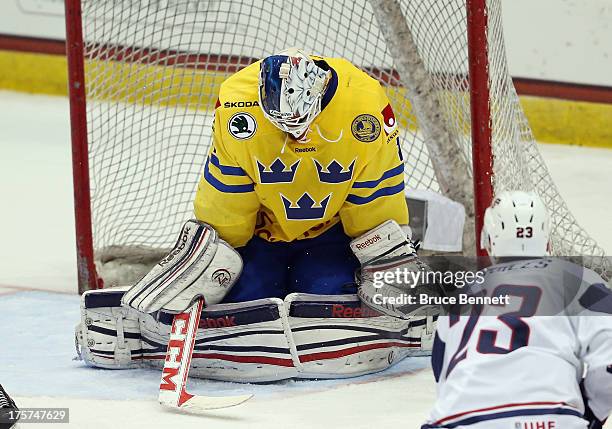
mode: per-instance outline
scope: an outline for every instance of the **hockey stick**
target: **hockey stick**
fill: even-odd
[[[192,358],[196,336],[204,300],[200,299],[185,312],[174,316],[160,384],[159,401],[162,405],[195,413],[238,405],[250,399],[253,395],[248,395],[217,397],[194,395],[186,392],[186,384]]]

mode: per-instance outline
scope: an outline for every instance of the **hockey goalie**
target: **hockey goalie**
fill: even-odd
[[[548,256],[550,234],[548,210],[536,194],[515,191],[500,194],[485,214],[485,223],[482,234],[483,246],[497,263],[487,269],[481,293],[489,296],[504,295],[510,298],[506,304],[499,306],[475,306],[462,312],[452,312],[439,318],[432,359],[432,364],[437,384],[438,397],[429,420],[421,429],[445,428],[468,429],[600,429],[612,410],[612,294],[601,277],[591,270],[562,259]]]
[[[294,48],[254,63],[228,78],[221,86],[215,109],[212,143],[194,201],[195,219],[186,221],[173,250],[131,289],[88,292],[83,297],[81,325],[77,326],[77,338],[83,358],[91,365],[108,368],[133,368],[145,363],[157,365],[164,353],[171,319],[201,296],[206,304],[194,353],[192,375],[238,381],[269,381],[298,376],[304,378],[346,377],[382,370],[408,355],[428,348],[434,319],[419,307],[379,308],[369,299],[371,287],[367,274],[371,267],[393,261],[393,266],[414,270],[428,269],[417,256],[409,235],[407,203],[404,194],[404,164],[398,138],[399,129],[389,102],[381,85],[344,59],[311,57]],[[369,305],[365,308],[355,294],[360,285],[360,297]],[[400,292],[389,288],[387,295]]]

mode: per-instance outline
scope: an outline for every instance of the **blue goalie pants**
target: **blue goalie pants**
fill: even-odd
[[[297,240],[292,242],[270,242],[255,236],[243,247],[237,249],[242,256],[244,265],[242,275],[222,302],[241,302],[270,297],[284,298],[289,293],[297,292],[327,295],[334,295],[356,293],[354,274],[359,265],[349,246],[351,240],[344,232],[340,223],[321,235],[310,239]]]

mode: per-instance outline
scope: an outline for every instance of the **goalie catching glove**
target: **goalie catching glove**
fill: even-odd
[[[242,258],[231,246],[221,239],[213,228],[202,222],[195,220],[189,220],[183,226],[179,239],[169,254],[154,266],[152,270],[126,293],[122,299],[122,304],[133,308],[141,312],[150,313],[162,310],[169,313],[182,313],[199,297],[203,297],[206,305],[220,303],[238,278],[242,270]]]
[[[365,305],[377,311],[390,316],[403,318],[439,312],[435,306],[419,304],[418,295],[422,293],[431,296],[439,296],[441,290],[437,284],[424,282],[425,276],[416,274],[430,272],[429,266],[420,260],[413,243],[396,221],[390,220],[353,240],[350,245],[353,252],[361,264],[361,269],[357,276],[358,290],[358,296]],[[416,278],[416,282],[402,282]],[[414,296],[413,300],[409,300],[409,296]]]

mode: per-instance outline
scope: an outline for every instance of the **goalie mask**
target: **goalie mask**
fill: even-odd
[[[316,65],[312,59],[297,49],[291,48],[276,55],[270,56],[262,60],[260,68],[259,89],[259,103],[266,118],[272,122],[278,128],[298,138],[304,134],[321,110],[321,101],[332,73]]]
[[[550,228],[550,221],[549,214],[544,204],[537,194],[533,192],[512,191],[502,193],[494,199],[492,206],[486,209],[481,237],[481,247],[487,250],[488,254],[493,257],[509,257],[522,256],[541,257],[549,254]]]

